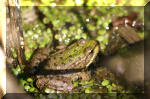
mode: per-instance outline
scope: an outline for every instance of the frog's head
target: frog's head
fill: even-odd
[[[93,54],[97,54],[99,50],[99,45],[97,41],[93,40],[88,40],[82,39],[78,41],[78,46],[82,47],[82,50],[83,48],[86,55]]]
[[[86,62],[89,63],[85,66],[89,66],[90,63],[94,60],[96,56],[99,51],[99,45],[97,41],[93,40],[88,40],[82,39],[78,41],[78,44],[81,48],[82,45],[82,49],[85,49],[83,51],[85,56],[87,57],[86,60]]]

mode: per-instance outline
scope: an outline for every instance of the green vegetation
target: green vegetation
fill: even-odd
[[[14,58],[17,58],[17,53],[15,49],[11,48],[11,52]]]
[[[76,8],[72,6],[68,7],[47,7],[49,6],[43,7],[40,6],[35,9],[40,12],[42,12],[37,16],[41,18],[35,20],[29,24],[23,21],[23,28],[25,40],[25,49],[26,60],[30,60],[30,58],[34,50],[38,48],[42,48],[46,46],[47,44],[51,43],[51,45],[55,45],[55,44],[63,46],[67,46],[71,44],[73,42],[78,40],[82,38],[87,39],[93,39],[98,41],[100,45],[101,50],[99,51],[104,51],[107,45],[109,40],[108,39],[110,35],[110,26],[109,26],[112,21],[112,16],[118,17],[125,16],[129,14],[129,11],[124,7],[97,7],[93,6],[87,7],[76,7]],[[108,79],[109,80],[104,79],[106,80],[101,81],[101,83],[96,83],[92,80],[93,81],[79,82],[73,82],[74,86],[78,87],[79,86],[86,86],[82,88],[81,92],[87,93],[91,93],[95,92],[94,86],[95,87],[102,87],[102,89],[107,89],[103,92],[114,93],[118,90],[120,92],[127,92],[120,85],[113,83]],[[38,92],[35,86],[34,85],[34,80],[31,78],[24,78],[26,79],[21,79],[21,82],[27,92]],[[47,93],[55,93],[56,91],[52,89],[45,88],[44,92]],[[33,7],[22,7],[22,12],[26,10],[27,9],[33,9]],[[52,41],[52,40],[56,40],[58,42],[57,43]],[[119,51],[125,53],[123,52],[125,51],[121,50]],[[42,1],[43,3],[48,1]]]
[[[56,0],[58,1],[52,0],[20,0],[21,4],[21,5],[26,6],[31,6],[35,5],[44,6],[80,6],[84,5],[89,6],[143,6],[149,1],[147,0],[137,0],[139,1],[135,0],[106,0],[108,1],[104,0],[99,0],[101,1],[97,0]]]
[[[12,66],[11,70],[14,74],[16,76],[21,73],[21,70],[19,65],[18,64],[16,68],[13,68]]]
[[[30,61],[30,59],[35,49],[44,47],[50,43],[53,47],[54,47],[55,43],[56,45],[67,46],[76,41],[82,38],[87,39],[93,39],[99,42],[99,47],[101,48],[100,53],[104,51],[109,42],[110,33],[112,33],[110,24],[111,24],[113,18],[116,17],[114,18],[125,16],[129,14],[132,10],[125,7],[113,7],[114,5],[127,5],[127,1],[120,0],[122,1],[118,4],[117,4],[117,0],[108,0],[106,3],[106,0],[100,0],[102,1],[94,0],[86,0],[87,2],[83,0],[63,0],[59,2],[55,2],[54,0],[37,0],[35,3],[35,0],[22,0],[20,5],[40,5],[35,8],[33,7],[21,7],[22,12],[23,12],[29,9],[34,10],[41,12],[39,15],[37,13],[37,19],[29,23],[26,23],[25,20],[22,21],[24,38],[25,50],[25,56],[27,61]],[[99,82],[95,82],[92,78],[92,80],[83,82],[74,81],[73,83],[75,87],[79,87],[82,86],[82,87],[79,92],[90,93],[110,93],[110,96],[116,96],[117,91],[118,92],[125,93],[131,92],[129,90],[125,90],[124,87],[108,79],[105,79]],[[35,79],[30,77],[27,77],[24,72],[25,71],[21,71],[20,67],[18,66],[15,68],[11,68],[12,72],[16,75],[19,80],[21,84],[27,92],[32,93],[42,93],[37,88],[35,85]],[[72,96],[76,97],[75,99],[82,97],[82,99],[90,99],[94,97],[96,97],[96,99],[101,99],[101,95],[99,94],[96,95],[92,97],[93,96],[88,96],[88,94],[80,95],[80,96],[73,94],[74,95],[63,96],[69,99],[71,99]],[[52,89],[45,88],[43,93],[61,93],[61,91],[57,91]],[[142,13],[143,9],[137,9],[135,10],[138,14],[140,11],[140,18],[143,18]],[[13,57],[17,59],[17,54],[15,50],[11,49]],[[52,97],[56,99],[60,97],[62,96],[60,96],[55,94],[51,94],[51,95],[47,97]],[[126,49],[122,49],[118,51],[121,53],[126,53]],[[135,4],[134,0],[133,1],[129,1],[129,5],[131,5]],[[140,0],[140,3],[136,3],[137,5],[141,4],[145,4],[145,2]],[[142,37],[145,35],[140,32],[137,33]],[[46,96],[35,94],[35,96],[44,97]],[[117,98],[119,99],[123,99],[124,95],[120,95],[121,98]],[[97,7],[100,5],[104,5],[104,7]],[[56,48],[53,48],[52,52],[56,50]],[[59,5],[64,5],[67,7],[61,6],[56,6]],[[82,7],[81,5],[86,5],[86,7]],[[78,7],[74,7],[74,5],[80,6]],[[96,5],[94,6],[89,6],[91,5]],[[114,99],[116,98],[112,98],[110,99]],[[48,6],[51,5],[52,7]],[[67,6],[70,5],[72,6]]]
[[[34,24],[33,26],[33,24],[29,25],[23,25],[24,31],[24,35],[25,41],[24,41],[26,46],[28,47],[25,51],[26,60],[29,60],[34,50],[34,49],[39,48],[41,48],[46,47],[44,46],[50,42],[51,39],[52,41],[52,34],[50,29],[45,27],[45,25],[39,21],[35,21]]]

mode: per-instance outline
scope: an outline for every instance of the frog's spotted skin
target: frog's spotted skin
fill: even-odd
[[[49,70],[57,70],[74,69],[79,69],[87,67],[90,65],[96,56],[99,50],[98,43],[96,41],[92,40],[86,40],[82,39],[80,40],[66,48],[55,53],[49,56],[49,59],[47,63],[44,67],[44,69]]]
[[[65,92],[70,91],[74,88],[74,86],[72,82],[73,81],[78,80],[76,79],[80,79],[82,81],[86,81],[90,80],[91,76],[90,77],[90,73],[89,71],[85,72],[86,71],[82,71],[80,72],[68,74],[65,74],[61,75],[63,74],[57,75],[46,75],[48,76],[41,75],[37,76],[37,79],[36,84],[38,88],[43,89],[45,87],[52,89],[59,90],[61,90]]]
[[[74,87],[72,81],[80,80],[81,81],[89,81],[91,77],[90,72],[86,71],[83,69],[81,68],[87,68],[93,61],[97,54],[99,50],[98,44],[96,41],[92,40],[87,40],[81,39],[68,47],[57,52],[49,56],[49,57],[45,66],[43,68],[47,70],[43,72],[46,72],[48,70],[68,70],[81,69],[84,71],[68,73],[67,72],[64,74],[50,75],[52,74],[46,75],[38,75],[36,76],[37,78],[36,84],[38,88],[42,89],[46,87],[49,88],[51,88],[57,90],[61,90],[66,91],[64,92],[71,91]],[[42,72],[44,71],[40,71]]]

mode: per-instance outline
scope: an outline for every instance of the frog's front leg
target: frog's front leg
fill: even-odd
[[[50,52],[50,48],[48,47],[44,48],[42,48],[35,50],[32,56],[31,57],[29,64],[25,67],[25,71],[29,73],[34,74],[36,70],[36,69],[40,63],[44,61],[44,60],[48,58]]]
[[[30,63],[31,68],[32,67],[36,66],[43,61],[48,58],[50,52],[50,48],[42,48],[37,50],[36,50],[31,58]]]

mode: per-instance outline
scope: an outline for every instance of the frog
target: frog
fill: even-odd
[[[98,43],[94,40],[88,40],[82,39],[78,41],[68,47],[57,52],[49,56],[49,60],[45,66],[44,65],[44,69],[49,70],[57,70],[74,69],[79,69],[83,68],[87,67],[86,68],[91,64],[98,52],[99,48]]]
[[[64,74],[54,75],[48,74],[50,75],[44,75],[46,76],[40,75],[36,76],[37,78],[36,84],[39,89],[42,90],[45,88],[48,88],[57,90],[62,91],[66,93],[67,92],[71,92],[75,86],[74,87],[73,81],[77,81],[75,80],[82,81],[89,81],[91,78],[90,71],[81,71],[79,71],[81,72],[71,73],[67,74],[69,73]]]
[[[97,41],[93,40],[91,40],[81,39],[67,47],[57,51],[57,52],[54,53],[49,55],[42,51],[39,51],[45,54],[43,55],[45,59],[41,59],[39,57],[37,62],[31,62],[35,64],[33,65],[32,66],[32,67],[36,67],[38,66],[36,65],[40,63],[39,59],[43,61],[46,60],[46,61],[43,66],[39,69],[38,70],[39,74],[36,75],[36,86],[40,89],[42,89],[46,87],[52,89],[50,88],[57,90],[71,91],[74,87],[73,83],[71,82],[78,80],[82,81],[86,81],[90,80],[91,76],[90,75],[90,71],[87,70],[87,69],[92,62],[93,62],[99,51],[99,45]],[[53,74],[50,72],[49,72],[45,75],[46,74],[41,74],[39,73],[44,73],[47,71],[54,71]],[[68,72],[70,71],[77,71],[75,72]],[[44,49],[45,51],[49,49]],[[58,72],[57,73],[57,74],[54,73]]]

